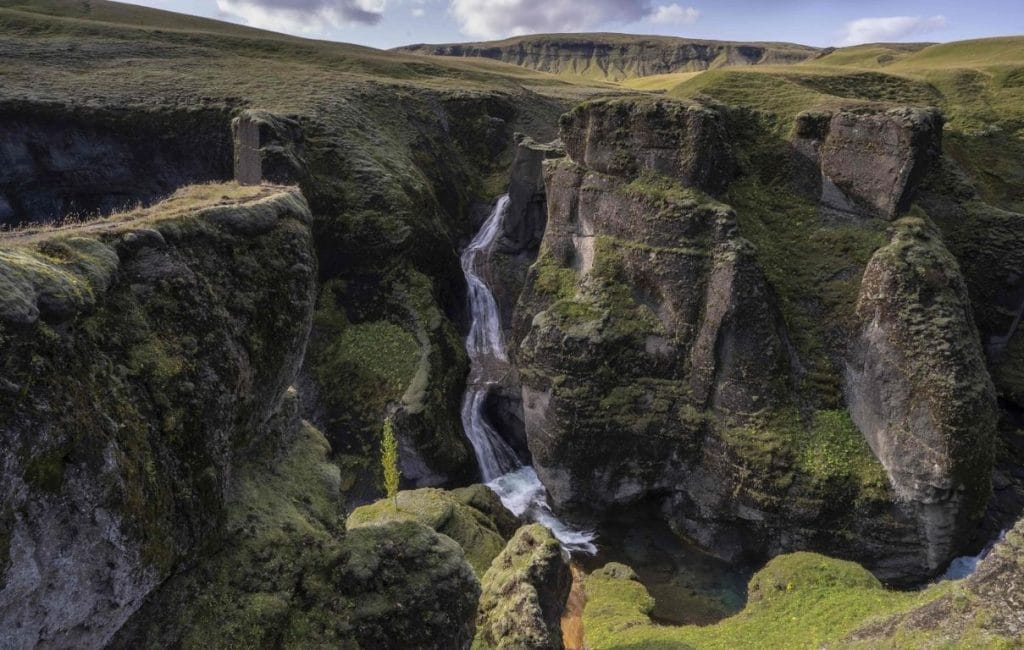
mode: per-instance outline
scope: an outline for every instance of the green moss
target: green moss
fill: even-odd
[[[875,220],[855,225],[830,224],[820,219],[815,204],[777,186],[746,178],[729,189],[729,201],[735,210],[741,231],[756,247],[758,261],[779,298],[779,304],[792,340],[807,371],[804,388],[822,408],[835,408],[842,403],[840,370],[830,350],[841,348],[856,327],[855,310],[862,273],[874,251],[886,242],[884,223]]]
[[[27,484],[32,487],[53,494],[59,494],[63,484],[66,461],[66,450],[58,449],[42,453],[34,457],[26,467],[24,477]]]
[[[794,410],[781,410],[760,415],[741,427],[723,427],[723,438],[749,471],[764,475],[770,468],[789,467],[796,472],[779,475],[775,486],[783,490],[796,476],[809,483],[810,487],[828,499],[844,500],[852,496],[862,502],[884,501],[892,497],[888,479],[884,469],[845,410],[824,410],[815,412],[812,421],[806,424]]]
[[[427,488],[418,490],[398,492],[397,509],[393,500],[385,499],[357,508],[349,516],[346,523],[349,530],[396,521],[416,521],[452,538],[462,547],[470,564],[478,576],[482,576],[496,556],[500,553],[506,542],[495,519],[478,509],[464,503],[456,494],[435,488]]]
[[[421,644],[443,647],[459,637],[460,631],[472,617],[479,587],[455,543],[414,522],[387,522],[345,533],[339,506],[339,469],[326,459],[331,448],[322,434],[306,423],[295,431],[277,430],[266,437],[248,460],[238,467],[227,510],[226,538],[217,552],[208,553],[195,567],[173,577],[154,595],[115,640],[113,647],[247,648],[252,647],[306,648],[311,646],[403,648]],[[278,444],[282,449],[279,460],[273,460]]]
[[[329,341],[314,357],[314,372],[318,381],[325,391],[328,403],[340,405],[356,402],[364,409],[382,413],[386,404],[399,401],[417,372],[419,357],[419,345],[413,334],[398,324],[385,320],[349,324],[343,312],[332,299],[329,291],[325,291],[315,318]]]
[[[552,253],[543,247],[533,268],[535,275],[533,286],[543,295],[561,300],[571,301],[576,294],[577,289],[578,275],[573,269],[559,264]]]
[[[552,633],[559,635],[560,628],[549,629],[548,610],[562,607],[562,600],[567,597],[570,577],[568,567],[563,559],[561,546],[548,529],[539,524],[530,524],[519,529],[491,565],[482,579],[482,587],[474,649],[517,650],[525,648],[547,648],[560,646],[561,639],[551,639]]]
[[[698,190],[684,186],[676,180],[649,170],[644,170],[634,179],[625,186],[625,192],[629,196],[651,199],[658,203],[664,204],[668,203],[679,204],[685,207],[694,207],[699,203],[707,201],[706,196]]]
[[[938,599],[950,587],[940,586],[918,593],[888,591],[868,572],[856,564],[809,553],[794,553],[776,558],[750,580],[748,605],[741,613],[710,626],[657,626],[647,616],[653,608],[653,600],[628,567],[610,564],[590,575],[586,582],[587,603],[584,612],[584,627],[587,646],[593,650],[627,647],[641,649],[719,648],[726,649],[753,647],[808,648],[839,642],[847,635],[873,617],[895,613]]]

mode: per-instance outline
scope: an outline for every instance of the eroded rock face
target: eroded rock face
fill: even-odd
[[[729,561],[811,549],[857,560],[885,581],[912,582],[934,574],[960,550],[988,495],[994,403],[963,285],[947,252],[885,271],[873,262],[865,276],[861,310],[887,303],[900,323],[880,321],[898,354],[861,345],[854,354],[858,393],[847,394],[848,408],[817,404],[807,388],[810,374],[793,345],[774,292],[761,267],[758,251],[742,236],[734,210],[705,194],[685,166],[664,166],[662,156],[646,154],[642,144],[620,144],[627,153],[591,155],[587,140],[616,116],[639,119],[648,109],[629,109],[618,99],[608,107],[588,105],[562,123],[569,160],[546,162],[548,224],[540,254],[517,306],[512,335],[522,388],[524,422],[534,463],[557,508],[599,516],[642,502],[657,502],[671,526]],[[716,149],[702,150],[700,136],[676,158],[714,169],[721,159]],[[801,134],[824,138],[834,118],[830,114],[804,125]],[[840,368],[852,334],[827,341]],[[649,126],[652,137],[665,125],[660,108]],[[919,432],[912,443],[895,428]],[[924,396],[929,385],[942,406]],[[863,328],[875,320],[861,311]],[[912,367],[912,376],[892,374]],[[929,250],[943,246],[935,237]]]
[[[835,113],[803,113],[797,117],[794,143],[798,152],[817,166],[820,173],[818,184],[820,200],[823,206],[840,212],[891,220],[907,210],[917,188],[929,169],[941,156],[942,116],[937,110],[901,108],[879,113],[863,113],[843,110]]]
[[[574,74],[615,81],[631,77],[700,70],[720,66],[795,63],[811,57],[818,51],[805,46],[785,44],[749,44],[719,41],[706,41],[667,37],[638,37],[627,42],[614,38],[606,39],[596,34],[559,34],[530,36],[486,43],[470,43],[408,46],[400,49],[409,52],[447,56],[486,57],[536,70],[558,74]]]
[[[655,190],[564,161],[548,166],[549,223],[542,256],[518,308],[525,314],[536,314],[529,323],[523,321],[519,355],[527,433],[536,468],[557,505],[599,510],[636,501],[651,491],[671,486],[700,445],[706,425],[702,414],[707,408],[740,415],[783,402],[790,362],[780,320],[749,243],[738,237],[734,216],[726,206],[698,198],[662,201]]]
[[[591,170],[612,175],[632,175],[644,170],[675,178],[686,185],[713,192],[724,187],[734,175],[734,162],[722,118],[719,113],[703,106],[672,101],[641,101],[630,99],[583,103],[561,118],[562,137],[568,157]]]
[[[517,649],[556,650],[563,648],[560,619],[572,582],[570,570],[558,542],[547,529],[537,523],[519,529],[502,552],[494,560],[483,579],[475,647],[502,649]]]
[[[311,322],[316,270],[305,200],[296,191],[254,189],[232,204],[204,207],[200,195],[187,194],[128,222],[106,222],[71,230],[11,236],[0,256],[0,328],[2,335],[0,410],[0,504],[6,541],[0,595],[0,627],[8,647],[97,647],[105,644],[154,586],[216,534],[222,521],[225,494],[236,454],[261,437],[299,367]]]
[[[508,213],[503,221],[503,230],[490,255],[488,272],[505,329],[509,328],[516,301],[526,280],[527,269],[536,259],[547,223],[546,196],[543,169],[543,161],[563,157],[565,153],[559,142],[542,144],[524,136],[516,141],[515,156],[510,173],[508,192],[509,196]]]
[[[864,273],[856,312],[863,325],[846,372],[846,388],[850,413],[887,471],[899,499],[916,506],[928,547],[928,571],[936,571],[955,552],[957,545],[981,515],[989,496],[997,414],[994,388],[988,374],[965,283],[956,262],[935,231],[921,219],[906,218],[898,222],[891,243],[876,252]]]

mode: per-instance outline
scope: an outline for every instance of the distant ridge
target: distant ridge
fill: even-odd
[[[766,64],[793,64],[815,57],[821,51],[817,48],[789,43],[716,41],[663,36],[646,36],[606,33],[548,34],[524,36],[489,42],[441,44],[416,44],[395,49],[402,52],[440,56],[488,58],[542,72],[616,82],[641,77],[686,72],[695,72],[714,68]]]

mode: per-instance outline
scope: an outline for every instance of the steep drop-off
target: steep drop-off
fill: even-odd
[[[216,537],[223,519],[225,495],[237,455],[260,439],[300,365],[312,317],[316,272],[306,201],[294,190],[211,185],[192,188],[149,210],[71,229],[6,234],[0,254],[0,325],[3,337],[0,425],[3,447],[0,503],[5,533],[0,615],[7,640],[15,647],[99,646],[105,643],[157,584]]]
[[[526,431],[535,464],[556,505],[600,517],[648,499],[659,504],[670,524],[716,554],[736,561],[809,547],[856,559],[889,581],[915,581],[936,573],[965,545],[989,495],[996,407],[959,269],[951,259],[933,262],[947,280],[939,284],[917,264],[883,266],[886,252],[917,241],[898,238],[861,267],[864,285],[860,307],[844,296],[835,340],[826,336],[813,348],[793,334],[785,306],[763,270],[763,252],[742,237],[749,208],[745,194],[752,154],[765,138],[749,115],[727,109],[657,100],[619,99],[586,103],[561,119],[568,159],[545,163],[548,221],[540,255],[517,307],[515,331]],[[804,180],[842,176],[828,196],[843,196],[847,211],[823,199],[813,219],[826,232],[837,227],[875,237],[872,216],[888,217],[910,201],[936,157],[942,120],[931,115],[888,112],[824,116],[833,127],[811,144],[775,145],[780,155],[806,156],[818,165]],[[862,143],[840,161],[822,155],[846,129]],[[869,143],[890,141],[899,128],[916,135],[888,152]],[[890,302],[880,324],[869,303],[875,294]],[[908,290],[871,293],[884,276]],[[864,345],[850,345],[860,317],[867,331]],[[869,334],[876,327],[888,328],[885,350]],[[914,359],[926,372],[908,374],[902,358]],[[876,394],[878,390],[916,396],[914,402]],[[921,234],[921,245],[937,250],[942,244]],[[901,445],[943,456],[892,451]],[[828,380],[841,388],[834,393],[818,387]],[[810,364],[834,368],[827,375]],[[880,206],[864,213],[857,205]],[[842,389],[844,364],[851,364]]]
[[[112,108],[69,108],[58,104],[16,101],[0,103],[0,226],[91,217],[152,202],[187,184],[211,181],[224,181],[232,179],[230,120],[228,111],[218,107],[137,111]]]

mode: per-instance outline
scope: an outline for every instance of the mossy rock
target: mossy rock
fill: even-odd
[[[501,530],[507,529],[509,513],[503,507],[495,506],[491,499],[482,496],[476,489],[491,491],[482,486],[478,488],[466,488],[459,493],[433,488],[399,492],[395,499],[382,499],[375,503],[357,508],[349,515],[345,526],[350,530],[399,521],[416,521],[455,540],[464,550],[467,560],[478,576],[482,576],[493,560],[505,546],[506,539]],[[473,505],[474,500],[482,505],[483,510]]]
[[[537,523],[519,529],[483,576],[477,635],[474,642],[474,649],[519,650],[542,650],[562,648],[560,618],[571,586],[572,578],[560,544],[547,529]]]
[[[345,533],[339,507],[339,470],[327,457],[331,448],[322,433],[306,423],[289,430],[287,426],[253,450],[249,461],[239,469],[228,506],[228,533],[222,544],[190,569],[172,578],[155,593],[116,637],[113,648],[164,647],[203,648],[255,647],[457,648],[469,646],[480,586],[457,543],[414,521],[391,521]]]

